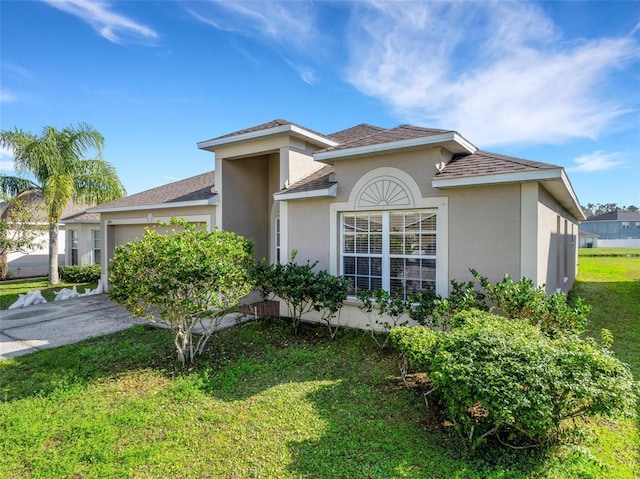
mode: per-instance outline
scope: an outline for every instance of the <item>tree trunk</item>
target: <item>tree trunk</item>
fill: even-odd
[[[50,223],[49,226],[49,284],[54,285],[59,282],[58,267],[58,240],[59,226],[57,222],[55,223]]]
[[[8,251],[3,249],[0,255],[2,259],[2,265],[0,271],[0,279],[4,279],[8,278]]]

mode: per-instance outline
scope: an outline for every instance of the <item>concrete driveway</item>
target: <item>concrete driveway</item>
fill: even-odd
[[[78,342],[88,338],[108,334],[127,329],[136,324],[144,323],[147,321],[133,318],[124,308],[113,303],[106,294],[103,294],[35,305],[20,309],[0,311],[0,360],[41,350]]]

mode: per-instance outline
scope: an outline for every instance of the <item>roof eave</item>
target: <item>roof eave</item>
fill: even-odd
[[[316,161],[327,162],[344,159],[350,157],[354,157],[379,154],[405,149],[413,149],[426,146],[434,146],[441,145],[445,147],[453,153],[474,153],[478,148],[458,133],[453,131],[436,135],[376,144],[358,147],[315,153],[314,158]]]
[[[498,184],[530,182],[534,181],[542,183],[553,182],[561,183],[561,188],[553,188],[552,194],[574,217],[577,221],[584,221],[586,217],[582,209],[564,168],[559,167],[540,170],[479,176],[473,176],[454,178],[445,178],[439,179],[435,176],[432,180],[432,187],[441,189]]]
[[[215,206],[219,204],[219,196],[216,194],[208,199],[176,202],[169,202],[157,204],[138,205],[126,206],[102,207],[96,207],[88,209],[87,212],[94,213],[108,213],[117,212],[136,211],[156,209],[163,209],[198,206]]]
[[[329,147],[338,145],[339,143],[295,125],[291,124],[286,124],[262,130],[253,131],[237,135],[202,141],[197,143],[197,148],[209,151],[215,151],[216,147],[235,143],[261,139],[266,137],[278,135],[284,133],[288,133],[324,147]]]
[[[284,192],[276,193],[273,196],[275,201],[283,201],[288,200],[303,199],[323,197],[337,197],[337,182],[327,188],[297,192],[288,193]]]

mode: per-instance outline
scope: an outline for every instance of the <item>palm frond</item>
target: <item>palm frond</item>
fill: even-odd
[[[38,190],[40,189],[39,185],[28,179],[8,175],[4,174],[0,174],[0,192],[10,198],[17,196],[23,192],[31,190]]]

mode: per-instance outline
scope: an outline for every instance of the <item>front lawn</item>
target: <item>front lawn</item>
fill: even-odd
[[[249,323],[221,333],[191,370],[182,370],[177,364],[173,343],[168,331],[140,325],[128,331],[0,362],[0,477],[275,478],[635,478],[640,476],[640,438],[635,420],[607,421],[595,418],[586,425],[585,436],[568,445],[543,450],[482,449],[473,453],[446,427],[434,420],[422,396],[406,388],[399,376],[397,354],[391,350],[380,351],[366,332],[342,329],[332,342],[324,328],[303,323],[299,336],[292,336],[289,325],[279,320]],[[610,258],[581,258],[581,275],[575,290],[593,306],[591,331],[598,338],[600,326],[613,330],[617,353],[640,375],[640,354],[635,350],[640,338],[640,317],[637,310],[640,291],[640,259],[619,258],[623,273],[608,275],[597,273],[599,262]]]
[[[14,280],[0,282],[0,310],[5,310],[18,299],[18,294],[22,294],[36,290],[40,290],[44,298],[48,301],[53,301],[55,298],[55,292],[65,288],[72,288],[75,284],[61,282],[54,286],[49,286],[46,278],[40,278],[36,279]],[[80,283],[75,285],[79,293],[84,293],[86,289],[95,289],[98,283]]]

